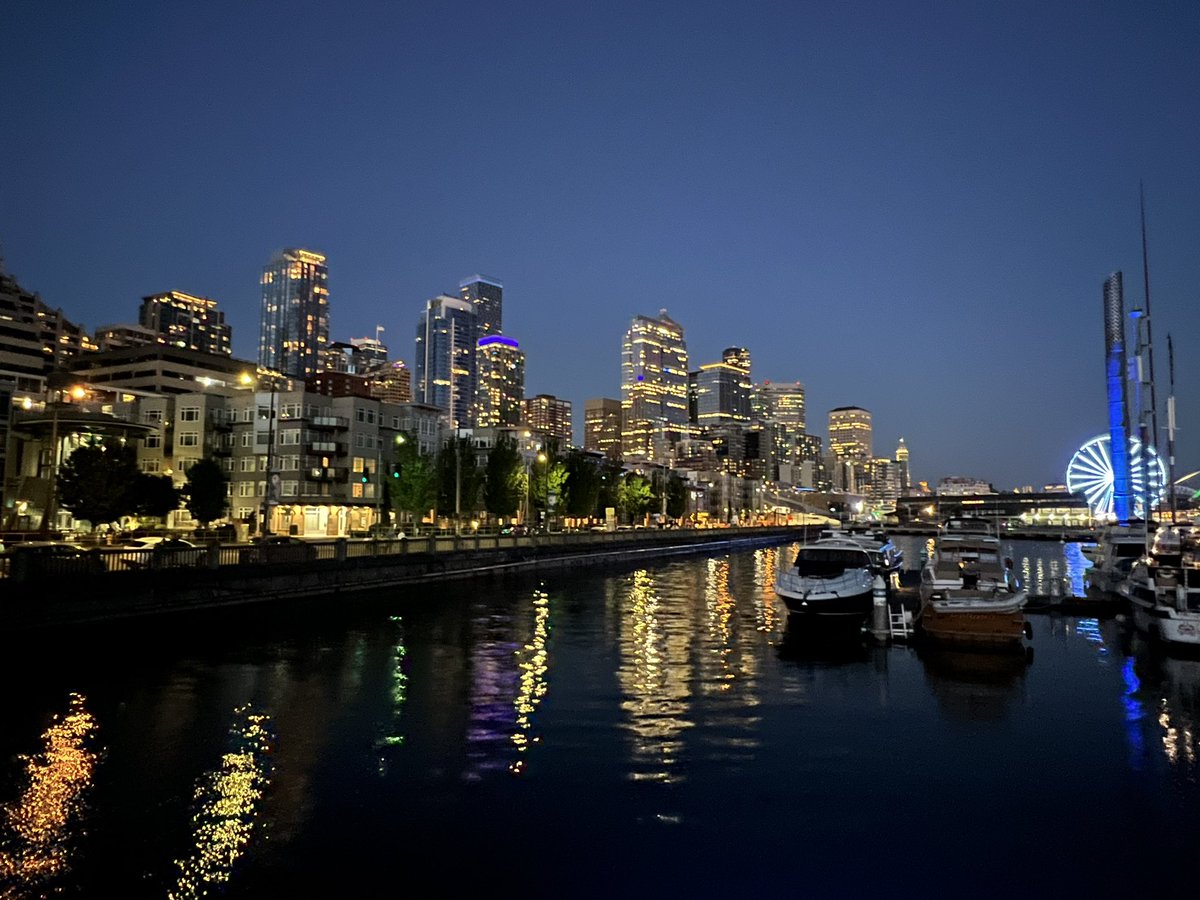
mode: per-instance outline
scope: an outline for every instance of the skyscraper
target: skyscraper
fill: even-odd
[[[598,452],[611,459],[621,459],[621,432],[622,410],[620,400],[609,398],[595,398],[585,401],[584,440],[584,450]]]
[[[899,487],[901,493],[908,491],[912,487],[909,465],[909,450],[906,445],[904,438],[901,437],[895,452],[895,461],[898,469]]]
[[[747,422],[751,419],[750,393],[751,387],[748,372],[739,365],[727,361],[702,365],[696,376],[696,423],[706,426],[728,423]]]
[[[758,393],[762,403],[762,415],[771,421],[788,426],[789,430],[801,433],[806,431],[805,387],[801,382],[771,382],[767,381],[758,386]]]
[[[857,407],[841,407],[830,410],[828,420],[829,442],[830,451],[840,459],[864,462],[872,458],[872,428],[870,411]]]
[[[320,370],[324,350],[328,343],[329,318],[326,256],[305,249],[287,249],[276,255],[264,269],[261,280],[262,298],[258,366],[294,377],[306,378]]]
[[[461,298],[474,304],[478,320],[478,333],[480,337],[502,333],[502,312],[503,286],[501,282],[495,279],[476,274],[459,283]]]
[[[625,460],[650,460],[659,455],[665,457],[665,445],[673,432],[686,432],[688,420],[688,361],[686,344],[682,327],[661,310],[658,318],[636,315],[624,337],[622,359],[622,406],[624,417],[622,451]]]
[[[177,290],[144,297],[139,314],[139,325],[154,332],[160,342],[201,352],[231,356],[231,327],[225,323],[224,313],[218,310],[215,300],[194,296]]]
[[[446,295],[438,295],[428,301],[418,323],[416,334],[415,375],[415,394],[418,402],[442,408],[449,412],[453,428],[472,427],[476,387],[477,318],[475,305],[471,301]]]
[[[540,394],[534,397],[526,399],[524,403],[525,423],[533,430],[559,440],[560,446],[565,449],[573,444],[572,423],[572,405],[570,401],[560,399],[552,395]]]
[[[522,419],[525,382],[525,356],[515,339],[496,334],[479,338],[476,351],[477,367],[476,411],[475,424],[482,427],[519,425]]]

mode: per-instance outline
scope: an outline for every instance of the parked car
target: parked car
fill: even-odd
[[[240,560],[247,563],[267,563],[300,562],[316,558],[316,549],[313,545],[298,537],[289,535],[268,535],[255,540],[252,546],[241,551]]]
[[[520,536],[528,534],[530,532],[526,524],[510,524],[500,528],[500,534],[505,535],[511,535]]]
[[[16,579],[70,575],[94,575],[105,571],[104,561],[95,551],[73,542],[61,541],[35,541],[13,544],[8,549],[10,573]]]

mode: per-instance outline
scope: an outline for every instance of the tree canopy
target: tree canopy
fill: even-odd
[[[228,507],[227,486],[228,479],[220,463],[211,458],[204,458],[193,463],[188,469],[183,492],[186,498],[186,506],[193,518],[205,525],[225,516]]]
[[[136,484],[139,474],[134,446],[115,439],[107,440],[75,449],[60,466],[56,482],[57,498],[60,506],[70,511],[74,517],[88,521],[94,529],[98,525],[114,522],[136,511]]]

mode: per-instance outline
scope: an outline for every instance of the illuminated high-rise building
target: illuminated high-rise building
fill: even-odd
[[[722,356],[722,361],[741,370],[745,374],[748,382],[751,372],[751,357],[750,352],[747,348],[739,347],[729,347],[724,350]]]
[[[258,363],[260,367],[298,378],[306,378],[320,370],[329,337],[329,299],[326,256],[305,249],[287,249],[276,255],[263,271],[261,280],[262,296]]]
[[[699,425],[706,426],[729,423],[748,422],[751,417],[751,385],[748,372],[739,365],[730,362],[726,361],[702,365],[695,375],[695,395],[696,421]]]
[[[418,402],[441,408],[449,412],[453,428],[472,427],[476,387],[477,318],[475,305],[471,301],[446,295],[438,295],[428,301],[417,325],[415,364],[415,394]]]
[[[688,421],[688,355],[682,327],[661,310],[658,318],[636,316],[624,337],[622,359],[622,405],[623,415],[622,456],[627,461],[648,460],[665,454],[670,433],[686,433]]]
[[[522,421],[525,380],[525,356],[515,339],[498,334],[494,334],[478,339],[476,354],[477,366],[476,410],[475,423],[479,427],[519,425]]]
[[[530,429],[559,440],[561,447],[565,448],[573,444],[572,422],[572,405],[570,401],[560,399],[552,395],[540,394],[524,401],[524,413],[525,423]]]
[[[909,466],[909,451],[903,438],[901,436],[895,454],[895,460],[898,471],[899,488],[902,493],[910,490],[912,486],[911,477]]]
[[[216,300],[195,296],[178,291],[169,291],[144,297],[139,315],[139,325],[155,333],[159,341],[169,345],[208,353],[231,356],[231,327],[225,323],[224,313],[218,310]]]
[[[382,367],[375,370],[367,376],[370,395],[375,398],[388,403],[409,403],[413,400],[412,387],[412,373],[404,361],[395,360]]]
[[[872,446],[872,428],[870,411],[857,407],[841,407],[830,410],[828,420],[829,450],[841,460],[866,461],[873,457]]]
[[[478,330],[479,338],[502,333],[502,312],[503,286],[501,282],[495,279],[476,274],[460,282],[460,294],[463,299],[471,302],[475,307],[478,320]]]
[[[584,426],[585,430],[584,443],[584,450],[601,453],[611,459],[621,459],[621,433],[622,409],[620,400],[611,398],[595,398],[585,401]]]
[[[801,382],[767,382],[758,385],[757,394],[761,403],[761,416],[778,424],[788,425],[789,430],[801,433],[806,431],[805,387]]]

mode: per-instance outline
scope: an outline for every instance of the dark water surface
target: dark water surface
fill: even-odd
[[[716,557],[684,556],[645,570],[610,569],[407,590],[371,602],[343,600],[341,607],[92,631],[78,639],[9,641],[0,669],[0,897],[171,897],[454,896],[466,890],[493,896],[722,896],[765,888],[787,896],[1065,896],[1194,891],[1200,866],[1200,810],[1196,733],[1200,701],[1200,660],[1163,656],[1130,635],[1122,619],[1033,614],[1033,654],[938,653],[829,641],[790,631],[771,584],[781,548]],[[1017,543],[1010,550],[1026,578],[1083,578],[1077,545]],[[915,539],[905,546],[912,565],[920,553]]]

